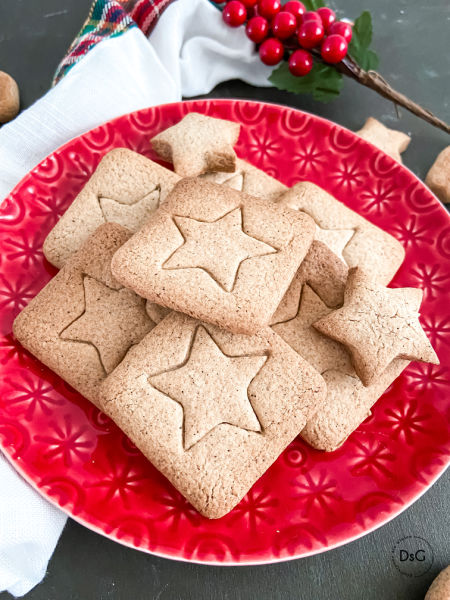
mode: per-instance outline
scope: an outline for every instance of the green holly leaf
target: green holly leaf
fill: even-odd
[[[291,74],[287,63],[283,62],[278,68],[273,71],[269,78],[270,82],[279,89],[298,94],[303,93],[309,93],[317,100],[323,102],[329,102],[338,96],[343,84],[342,75],[336,69],[329,65],[315,63],[310,73],[303,77],[296,77]]]
[[[372,40],[372,21],[370,13],[368,11],[364,11],[355,21],[353,28],[353,32],[352,39],[349,45],[349,54],[365,71],[374,70],[378,67],[379,59],[376,53],[369,48]]]
[[[304,0],[303,3],[304,4],[307,11],[315,11],[319,8],[325,6],[325,3],[321,0]]]

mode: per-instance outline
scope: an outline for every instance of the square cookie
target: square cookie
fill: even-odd
[[[126,148],[117,148],[106,154],[91,177],[44,241],[44,253],[48,261],[58,268],[62,267],[65,262],[99,226],[107,222],[117,223],[135,232],[165,198],[167,194],[179,179],[176,174],[141,155]]]
[[[322,242],[315,240],[272,319],[272,328],[277,334],[316,369],[323,377],[327,385],[327,392],[310,417],[301,435],[310,445],[319,450],[332,451],[341,445],[347,438],[369,415],[372,406],[409,363],[407,360],[395,359],[373,385],[366,388],[356,374],[349,354],[343,345],[316,330],[313,324],[319,319],[333,312],[336,307],[343,304],[348,271],[346,265]]]
[[[69,260],[57,275],[52,279],[17,317],[13,327],[14,334],[24,347],[87,398],[95,404],[100,383],[119,363],[132,345],[137,343],[156,325],[146,312],[145,300],[119,284],[113,277],[110,269],[111,259],[116,250],[130,237],[131,233],[119,225],[111,224],[102,225]]]
[[[195,320],[184,314],[172,312],[129,352],[124,360],[102,384],[100,394],[101,406],[146,456],[192,504],[200,513],[209,518],[218,518],[229,512],[242,498],[304,426],[315,406],[324,397],[325,387],[322,379],[314,369],[267,327],[254,336],[235,334]]]
[[[151,301],[236,332],[251,334],[268,324],[311,244],[315,229],[314,222],[308,215],[285,208],[222,186],[195,179],[183,179],[174,188],[165,201],[146,223],[115,255],[112,262],[112,270],[118,281]]]
[[[314,448],[330,452],[335,450],[342,445],[353,431],[359,427],[371,413],[371,409],[380,397],[409,364],[409,360],[395,359],[382,374],[375,383],[368,387],[365,387],[355,373],[351,374],[331,369],[322,374],[327,386],[327,395],[318,405],[318,410],[308,421],[306,426],[301,433],[302,438]]]
[[[315,240],[273,317],[271,323],[273,330],[297,352],[321,373],[331,368],[336,368],[353,373],[350,358],[343,346],[337,342],[318,332],[312,325],[317,319],[330,313],[334,307],[340,306],[343,302],[348,270],[344,263],[330,251],[326,245],[319,241]]]
[[[326,244],[334,253],[345,261],[349,268],[359,266],[372,275],[377,282],[385,285],[389,283],[404,260],[405,252],[401,244],[391,235],[371,223],[336,199],[318,186],[310,182],[302,182],[295,185],[279,198],[279,203],[284,206],[307,213],[315,220],[317,227],[316,238]]]
[[[236,162],[236,170],[232,173],[217,172],[207,173],[201,176],[201,178],[214,183],[222,184],[247,194],[271,201],[277,200],[280,195],[287,191],[287,187],[279,181],[251,164],[243,160],[238,158]]]

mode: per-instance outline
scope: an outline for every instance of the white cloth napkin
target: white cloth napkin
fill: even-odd
[[[44,577],[48,561],[53,552],[66,520],[66,515],[46,501],[38,494],[20,477],[0,453],[0,591],[7,590],[16,596],[21,596],[30,590]]]
[[[166,9],[148,40],[138,28],[133,28],[122,35],[103,41],[93,49],[48,93],[9,124],[0,129],[0,199],[4,198],[25,174],[46,156],[68,140],[112,118],[138,109],[207,93],[218,83],[233,78],[239,78],[255,85],[268,86],[267,78],[271,70],[260,62],[242,28],[232,29],[224,26],[219,12],[206,0],[177,0]],[[55,547],[66,520],[65,515],[39,496],[10,466],[0,453],[0,591],[7,590],[16,596],[24,595],[44,578],[49,559]]]
[[[138,28],[133,28],[122,35],[101,42],[82,59],[55,87],[12,122],[0,129],[0,198],[4,198],[22,177],[46,156],[68,140],[112,118],[141,108],[180,100],[184,97],[206,94],[221,81],[237,78],[258,86],[270,86],[267,78],[272,69],[263,65],[242,28],[233,29],[224,25],[219,11],[206,0],[177,0],[166,9],[148,40]]]

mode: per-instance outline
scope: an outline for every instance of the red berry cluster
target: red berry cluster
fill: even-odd
[[[264,64],[274,66],[282,60],[286,52],[290,52],[289,59],[289,70],[295,76],[306,76],[313,68],[313,57],[311,50],[320,51],[321,58],[327,63],[336,64],[346,56],[349,43],[352,37],[352,29],[349,23],[337,21],[334,11],[326,7],[320,8],[316,11],[308,11],[300,0],[290,0],[281,6],[281,0],[228,0],[222,12],[224,22],[231,27],[237,27],[246,23],[246,33],[249,39],[259,45],[259,55]],[[222,4],[224,0],[213,0],[218,4]]]

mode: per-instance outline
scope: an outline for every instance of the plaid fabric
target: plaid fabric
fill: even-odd
[[[57,68],[53,81],[53,86],[64,77],[70,69],[98,43],[102,40],[118,36],[133,27],[138,27],[147,35],[152,31],[162,13],[174,0],[94,0],[87,19],[77,36],[69,48],[66,55]]]

